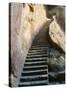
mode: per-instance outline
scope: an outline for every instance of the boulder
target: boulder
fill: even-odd
[[[56,16],[53,16],[53,20],[54,19],[50,25],[49,28],[49,38],[53,46],[60,48],[64,53],[65,51],[65,37],[64,32],[61,28],[57,21]]]
[[[63,55],[58,55],[60,56],[51,55],[53,56],[50,56],[48,64],[49,64],[49,71],[52,72],[58,73],[59,72],[65,71],[65,59]]]

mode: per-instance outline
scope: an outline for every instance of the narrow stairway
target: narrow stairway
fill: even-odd
[[[32,45],[29,51],[24,65],[23,72],[21,74],[20,80],[19,87],[28,86],[34,86],[43,85],[47,85],[48,83],[48,46],[44,44],[38,45],[40,44],[36,45],[32,44]]]
[[[23,70],[22,71],[19,84],[18,86],[20,87],[27,86],[32,86],[45,85],[49,84],[48,77],[48,56],[49,50],[48,52],[49,46],[47,38],[48,35],[47,36],[48,32],[47,34],[47,30],[43,29],[45,28],[43,27],[36,36],[34,40],[33,41],[31,48],[30,48],[27,56],[26,59]]]

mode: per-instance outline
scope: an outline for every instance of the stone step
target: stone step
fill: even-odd
[[[33,57],[39,56],[37,57],[41,56],[48,55],[48,53],[44,53],[46,54],[43,53],[41,54],[31,54],[26,56],[29,57],[35,56]]]
[[[19,87],[28,86],[36,86],[43,85],[47,85],[48,84],[48,80],[44,80],[40,81],[36,81],[28,82],[23,82],[19,84]]]
[[[44,49],[48,49],[48,47],[43,47],[45,46],[41,47],[33,47],[28,50],[37,50]]]
[[[38,54],[36,55],[43,54],[47,54],[49,52],[45,51],[47,52],[30,52],[26,55],[35,55]]]
[[[34,43],[31,47],[31,48],[36,47],[49,47],[49,44],[40,44],[34,45]]]
[[[43,49],[34,49],[28,51],[30,52],[47,52],[49,51],[45,48],[46,49],[41,48]]]
[[[47,80],[48,77],[37,77],[33,78],[29,78],[25,79],[26,78],[20,78],[20,82],[27,82],[38,81]]]
[[[36,70],[40,70],[47,69],[49,67],[47,66],[42,66],[38,67],[33,67],[25,68],[24,66],[23,71],[31,71],[34,70],[32,71]]]
[[[34,61],[39,60],[37,61],[41,60],[45,60],[49,58],[47,57],[39,57],[35,58],[36,57],[32,58],[26,58],[26,62],[28,60],[36,60]]]
[[[32,61],[31,59],[31,62],[25,62],[25,64],[34,64],[39,63],[43,63],[47,62],[48,63],[47,59],[45,62],[45,60],[43,61],[39,61],[33,62],[36,60]]]
[[[48,70],[44,71],[32,72],[28,72],[26,73],[27,72],[23,72],[21,76],[33,76],[38,75],[47,74],[48,71],[46,71]]]
[[[27,58],[26,62],[36,62],[43,61],[47,61],[47,59],[38,59],[32,60],[34,59],[28,60]]]
[[[41,57],[39,58],[44,57],[48,57],[48,54],[43,54],[39,55],[31,55],[26,57],[29,58],[36,58],[34,57],[38,58]]]
[[[45,75],[40,75],[28,76],[21,76],[21,78],[26,79],[31,79],[41,77],[48,77],[48,74],[43,74]]]
[[[37,53],[35,54],[42,53],[48,53],[48,51],[46,50],[39,50],[41,51],[35,50],[31,50],[27,53],[33,54],[31,53]]]
[[[48,69],[43,69],[39,70],[36,70],[24,71],[24,73],[28,73],[33,72],[34,73],[44,71],[48,71]]]
[[[40,66],[44,65],[48,65],[48,62],[39,62],[41,63],[37,62],[37,63],[26,64],[25,62],[24,67],[28,66],[26,67],[31,66],[31,67],[34,66],[38,66],[42,65]]]
[[[33,68],[44,67],[48,67],[48,65],[47,65],[43,64],[45,65],[41,65],[31,66],[26,66],[23,68]]]

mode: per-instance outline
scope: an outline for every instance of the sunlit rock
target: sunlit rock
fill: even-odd
[[[64,37],[65,39],[64,33],[57,21],[55,16],[53,16],[53,20],[54,19],[52,23],[50,24],[49,29],[49,36],[53,44],[53,45],[56,44],[55,46],[57,46],[63,50],[65,53],[65,41]]]
[[[50,19],[47,18],[46,13],[46,7],[43,7],[43,5],[27,4],[22,4],[15,3],[11,4],[11,73],[14,74],[10,76],[12,76],[12,83],[13,81],[12,85],[15,86],[17,86],[20,74],[21,74],[21,71],[23,67],[25,60],[27,54],[30,47],[35,36],[36,34],[37,36],[37,34],[43,25],[45,25],[47,28],[46,23],[51,21],[50,20]]]

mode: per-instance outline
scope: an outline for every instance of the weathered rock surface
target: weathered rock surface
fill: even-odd
[[[55,57],[50,58],[49,62],[49,66],[51,70],[51,71],[56,72],[64,71],[65,69],[65,58],[62,56],[57,57],[53,56]]]
[[[31,45],[32,41],[35,36],[39,31],[43,25],[43,23],[46,27],[46,23],[51,21],[50,20],[50,19],[47,18],[46,13],[46,7],[43,7],[43,5],[38,5],[32,4],[34,5],[30,4],[24,4],[12,3],[11,6],[11,52],[10,50],[11,54],[11,78],[12,86],[17,86],[18,84],[19,77],[21,73],[21,68],[22,70],[25,60],[26,56]],[[49,26],[49,23],[48,24]]]
[[[53,8],[48,12],[50,17],[52,18],[53,15],[53,20],[49,26],[49,33],[48,31],[49,35],[49,41],[53,47],[54,48],[58,48],[56,50],[52,49],[54,50],[50,51],[49,62],[49,80],[50,84],[55,84],[64,83],[65,79],[65,57],[63,53],[64,52],[65,52],[65,33],[64,35],[65,27],[65,20],[64,22],[65,18],[65,14],[64,7],[59,6],[59,7],[56,6]],[[61,49],[63,52],[59,52]]]
[[[50,24],[49,29],[49,36],[51,40],[53,45],[57,46],[63,50],[65,53],[65,41],[64,37],[65,39],[64,33],[57,21],[55,16],[53,16],[53,20],[54,19],[52,23]]]
[[[49,84],[53,84],[51,85],[55,84],[59,84],[62,83],[60,84],[65,83],[65,59],[64,54],[59,52],[58,50],[54,50],[53,48],[53,50],[51,49],[49,57],[48,65],[49,69]]]

